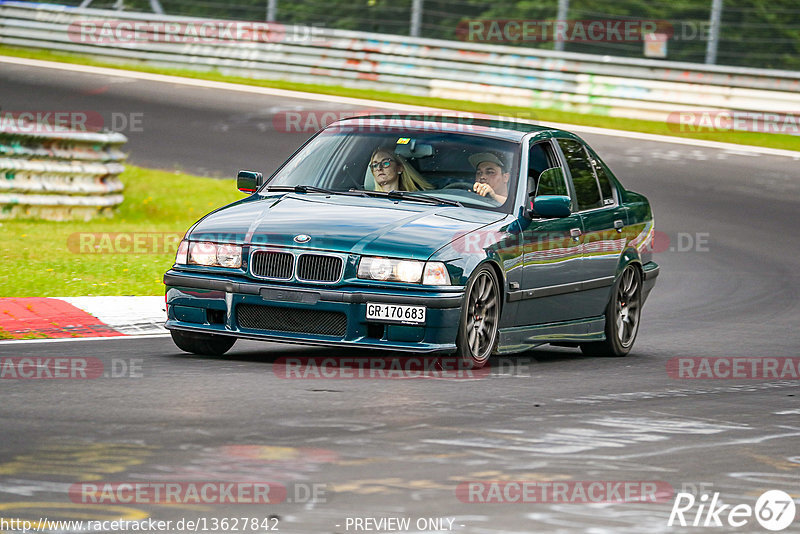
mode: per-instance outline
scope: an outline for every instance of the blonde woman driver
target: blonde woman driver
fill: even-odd
[[[412,191],[429,190],[433,187],[409,164],[392,150],[388,148],[379,147],[373,151],[370,161],[370,168],[375,182],[374,191]]]

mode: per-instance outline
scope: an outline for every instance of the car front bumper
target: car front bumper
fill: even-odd
[[[164,275],[168,316],[166,329],[226,335],[259,340],[383,349],[425,353],[454,351],[463,298],[463,288],[455,287],[409,290],[405,288],[343,287],[283,285],[261,283],[254,281],[234,281],[223,276],[170,270]],[[366,309],[368,303],[426,306],[425,325],[411,325],[366,321]],[[269,310],[272,321],[256,328],[242,326],[239,313],[244,304],[248,310]],[[314,317],[328,318],[335,315],[347,323],[339,333],[312,333],[319,325],[302,324],[302,318],[314,323]]]

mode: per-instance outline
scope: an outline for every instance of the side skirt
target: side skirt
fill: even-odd
[[[500,330],[499,335],[498,353],[505,354],[523,351],[547,343],[570,342],[580,342],[601,341],[605,339],[605,316],[598,316],[585,319],[520,327],[505,328]]]

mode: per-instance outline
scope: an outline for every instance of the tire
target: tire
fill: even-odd
[[[627,265],[614,284],[612,294],[605,312],[605,330],[606,340],[599,342],[584,343],[580,345],[583,354],[591,356],[623,357],[629,353],[635,341],[638,331],[640,321],[642,304],[641,298],[642,278],[640,271],[633,265]]]
[[[214,356],[220,356],[227,352],[234,344],[237,338],[231,336],[209,334],[172,330],[170,332],[175,345],[183,351],[199,355]]]
[[[498,327],[500,315],[500,293],[497,278],[493,270],[487,266],[482,266],[475,272],[467,283],[456,342],[457,349],[456,354],[460,359],[463,365],[468,368],[480,368],[484,366],[495,349],[498,341]]]

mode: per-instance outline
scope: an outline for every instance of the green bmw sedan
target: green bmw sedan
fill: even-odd
[[[187,230],[172,268],[164,275],[168,316],[166,325],[178,347],[191,353],[221,355],[239,338],[427,353],[456,353],[467,367],[482,367],[492,354],[520,352],[545,343],[578,347],[586,354],[620,356],[628,354],[637,336],[642,308],[660,270],[652,258],[654,219],[647,197],[626,189],[599,156],[577,135],[558,129],[500,120],[469,120],[454,116],[371,115],[336,121],[312,137],[266,180],[257,171],[239,171],[238,188],[248,196],[208,214]]]

